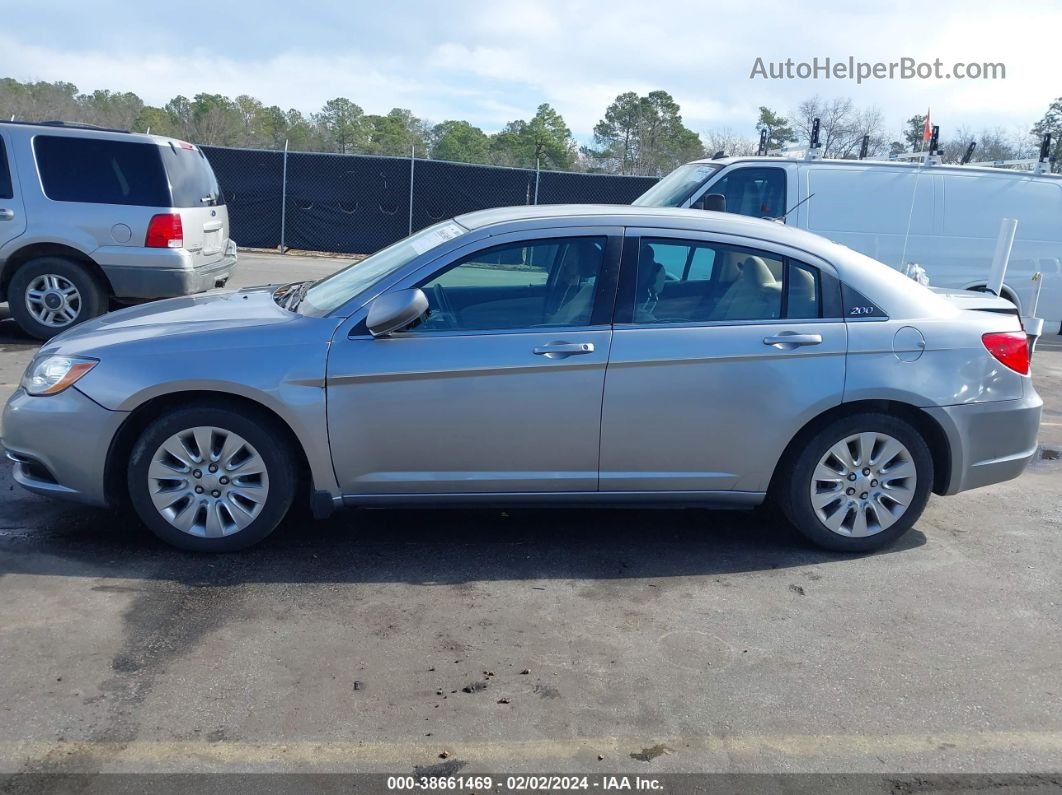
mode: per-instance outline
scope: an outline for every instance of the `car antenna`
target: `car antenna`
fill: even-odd
[[[788,216],[803,204],[810,200],[815,194],[811,193],[806,197],[791,208],[787,212],[781,216],[770,219],[776,221],[785,221]]]

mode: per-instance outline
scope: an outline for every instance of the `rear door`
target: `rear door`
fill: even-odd
[[[195,267],[208,265],[224,258],[229,239],[228,215],[224,197],[210,164],[199,147],[184,142],[170,141],[159,146],[164,167],[171,187],[172,206],[181,213],[185,248],[192,253]]]
[[[839,283],[829,266],[779,247],[726,236],[644,229],[627,230],[612,347],[605,384],[602,418],[600,490],[618,492],[764,492],[785,445],[808,420],[843,399],[847,330],[841,315]]]
[[[4,135],[0,131],[0,260],[2,260],[5,246],[24,232],[26,227],[23,204],[18,187],[17,175],[15,172],[14,159],[10,154],[10,148]]]

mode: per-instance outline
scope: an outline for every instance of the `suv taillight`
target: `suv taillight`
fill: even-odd
[[[183,237],[183,227],[180,214],[176,213],[169,214],[159,214],[152,217],[149,223],[146,238],[146,247],[157,248],[182,248],[184,244]]]
[[[1028,337],[1022,330],[1013,332],[1003,332],[987,333],[982,335],[982,340],[985,347],[992,356],[1007,367],[1023,375],[1028,375],[1030,370],[1030,357]]]

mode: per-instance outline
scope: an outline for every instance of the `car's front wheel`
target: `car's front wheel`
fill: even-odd
[[[871,551],[891,544],[910,529],[924,511],[932,487],[933,469],[930,449],[916,428],[899,417],[867,412],[838,419],[815,433],[791,460],[788,470],[779,473],[776,483],[781,509],[800,532],[819,546],[833,550],[851,552]]]
[[[185,408],[157,418],[143,432],[134,447],[128,467],[128,485],[131,501],[139,517],[161,540],[184,550],[216,552],[244,549],[266,538],[276,527],[290,508],[296,489],[296,472],[290,447],[283,435],[265,418],[238,412],[226,407],[205,405]]]

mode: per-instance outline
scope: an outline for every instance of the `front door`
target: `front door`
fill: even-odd
[[[335,339],[328,363],[328,413],[330,440],[337,479],[346,495],[592,492],[597,490],[601,398],[612,333],[609,325],[621,239],[620,229],[581,232],[558,230],[463,252],[398,286],[419,286],[429,298],[430,312],[418,326],[377,340],[356,328],[349,337]]]
[[[808,420],[842,400],[848,332],[841,316],[838,282],[822,269],[780,252],[748,248],[739,241],[704,235],[671,236],[645,229],[642,236],[629,237],[617,307],[617,316],[603,402],[600,490],[617,492],[710,491],[764,492],[786,444]]]
[[[19,194],[14,166],[13,158],[2,134],[0,134],[0,252],[3,252],[4,246],[22,234],[26,227],[22,201]]]

